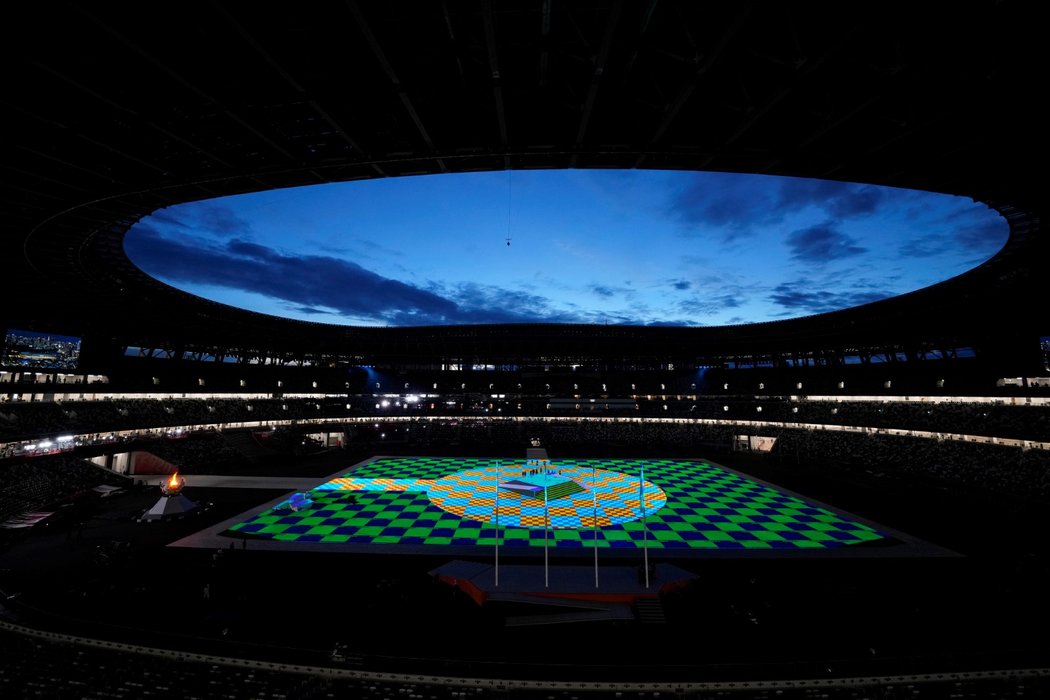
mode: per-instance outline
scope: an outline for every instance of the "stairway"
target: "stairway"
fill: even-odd
[[[254,461],[274,454],[274,451],[262,445],[256,440],[251,431],[229,431],[222,434],[228,446],[247,458]]]
[[[637,598],[634,603],[636,619],[643,624],[665,624],[666,620],[661,602],[659,598]]]

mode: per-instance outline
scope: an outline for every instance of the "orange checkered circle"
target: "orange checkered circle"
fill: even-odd
[[[495,524],[498,509],[498,519],[500,527],[555,528],[585,528],[602,527],[641,519],[644,514],[654,514],[666,505],[666,496],[660,487],[648,481],[616,471],[557,465],[550,466],[561,476],[575,480],[587,490],[549,501],[545,513],[543,500],[496,488],[499,483],[525,476],[527,468],[520,463],[465,470],[439,478],[430,484],[428,495],[433,504],[460,517]],[[644,490],[644,509],[641,494]]]

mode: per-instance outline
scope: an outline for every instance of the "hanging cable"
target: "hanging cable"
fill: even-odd
[[[512,188],[511,171],[508,167],[507,172],[507,190],[508,194],[507,207],[507,224],[506,245],[511,246],[511,215],[512,193]]]

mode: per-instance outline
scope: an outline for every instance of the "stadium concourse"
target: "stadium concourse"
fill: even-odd
[[[16,698],[664,698],[811,699],[1038,698],[1050,696],[1050,571],[1045,518],[1050,492],[1050,330],[1045,322],[1046,190],[1029,172],[1045,148],[1046,104],[1030,98],[1045,79],[1039,8],[1010,0],[973,8],[905,4],[724,4],[623,0],[410,3],[349,1],[336,4],[23,5],[10,12],[0,215],[4,265],[0,293],[0,696]],[[444,173],[589,168],[755,173],[927,191],[970,198],[997,211],[1010,234],[1000,251],[966,272],[916,292],[786,320],[725,326],[526,323],[400,327],[337,326],[268,316],[194,297],[145,274],[125,254],[125,235],[136,222],[173,205],[306,185]],[[900,256],[990,234],[942,223]],[[161,482],[197,507],[166,508]]]

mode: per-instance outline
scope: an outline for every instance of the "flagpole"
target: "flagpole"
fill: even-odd
[[[545,584],[545,588],[549,586],[548,532],[549,528],[548,483],[547,472],[544,467],[544,509],[545,515],[544,560]]]
[[[593,507],[592,524],[593,530],[592,541],[592,545],[594,549],[594,562],[595,584],[596,590],[599,586],[598,575],[598,556],[597,533],[597,507],[596,494],[597,488],[596,471],[596,467],[592,462],[592,499]]]
[[[645,573],[645,586],[647,590],[650,584],[649,579],[649,573],[647,551],[647,507],[645,499],[644,478],[644,461],[640,468],[640,493],[643,516],[643,553]]]
[[[496,467],[495,504],[495,586],[499,587],[499,542],[500,538],[499,521],[499,485],[501,466],[500,461],[496,460]]]

